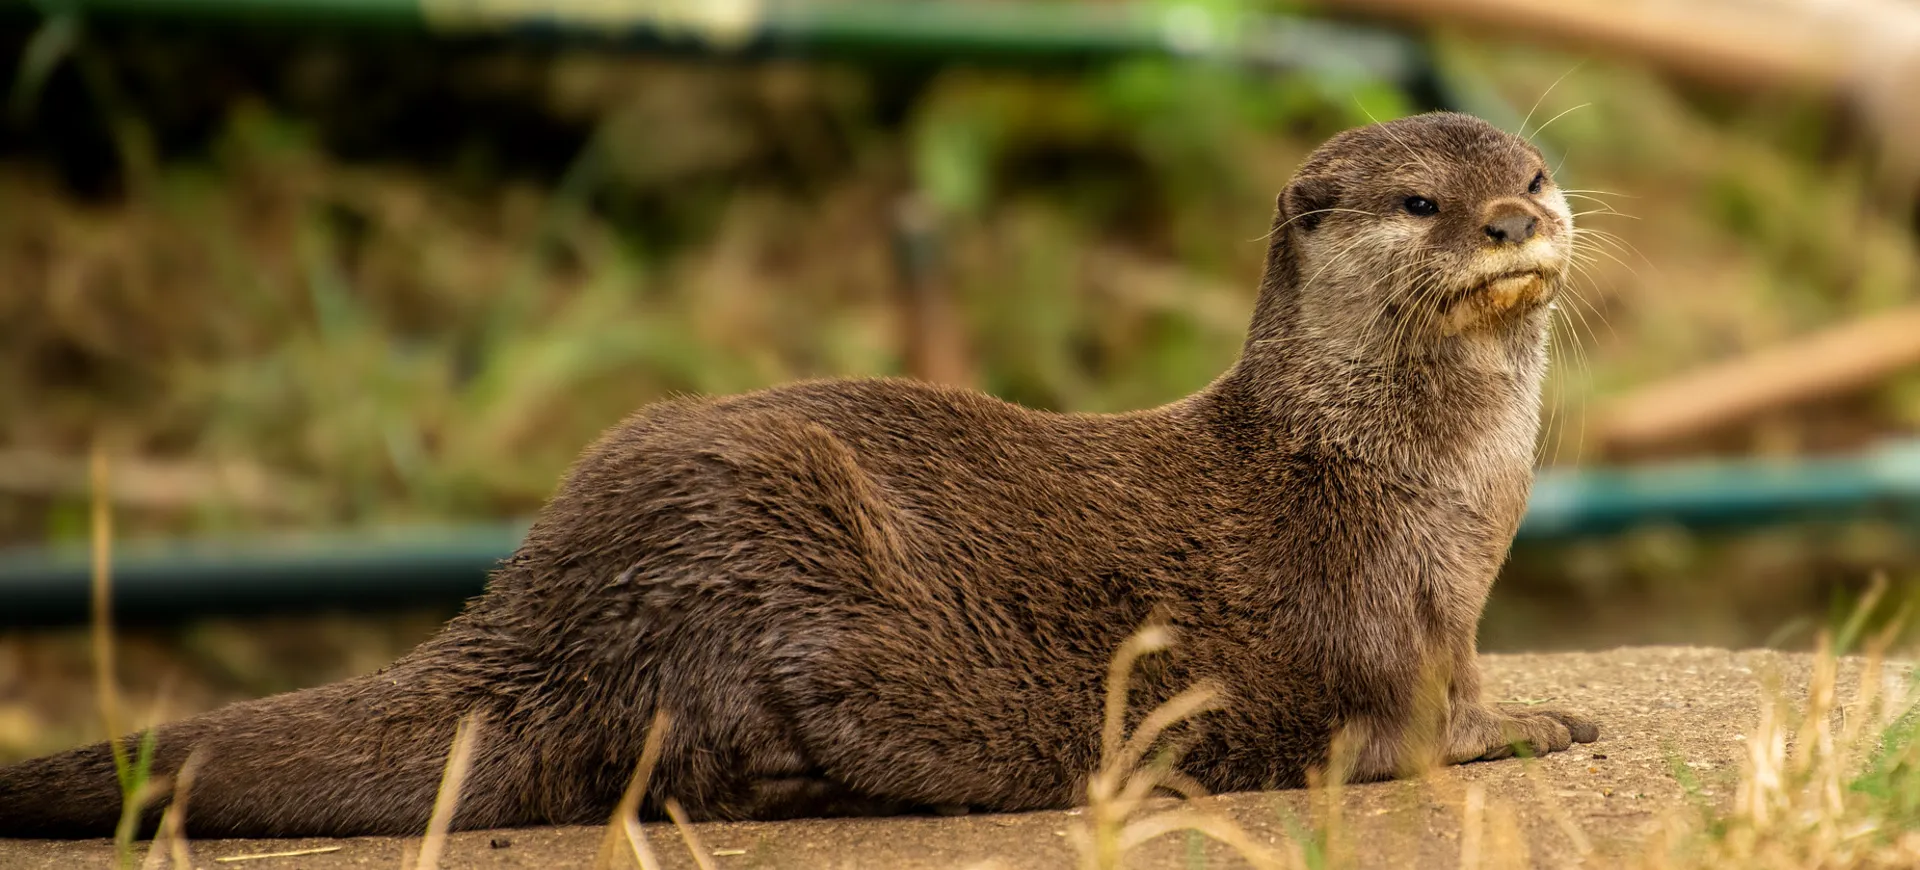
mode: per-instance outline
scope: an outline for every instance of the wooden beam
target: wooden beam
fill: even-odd
[[[1750,419],[1760,413],[1817,399],[1865,389],[1905,369],[1920,365],[1920,305],[1913,305],[1829,329],[1644,387],[1605,404],[1598,415],[1601,439],[1608,450],[1634,450],[1662,445]]]
[[[1495,33],[1637,59],[1674,74],[1722,86],[1803,87],[1852,92],[1870,49],[1886,47],[1885,37],[1920,19],[1920,8],[1890,0],[1846,0],[1818,3],[1805,0],[1441,0],[1315,0],[1321,10],[1430,27],[1447,27],[1477,34]],[[1919,49],[1920,31],[1907,30],[1904,45],[1909,50]]]

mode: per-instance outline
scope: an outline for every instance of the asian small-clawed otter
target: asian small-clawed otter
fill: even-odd
[[[1099,761],[1105,674],[1117,647],[1144,622],[1170,627],[1178,643],[1134,677],[1134,706],[1147,709],[1202,680],[1225,689],[1224,705],[1184,730],[1178,770],[1214,793],[1302,785],[1339,734],[1358,735],[1350,779],[1385,779],[1427,760],[1457,763],[1596,740],[1596,726],[1565,712],[1502,712],[1481,699],[1475,625],[1529,498],[1552,301],[1565,283],[1573,240],[1570,210],[1534,146],[1469,115],[1432,113],[1346,131],[1313,152],[1279,198],[1255,314],[1238,363],[1198,393],[1159,408],[1115,415],[1038,412],[973,392],[896,379],[809,381],[732,397],[665,401],[640,410],[589,447],[488,588],[433,638],[377,674],[231,706],[159,728],[153,770],[166,775],[199,750],[187,828],[195,836],[397,835],[425,829],[458,720],[479,713],[486,722],[453,827],[605,822],[630,779],[657,710],[672,715],[642,807],[651,816],[671,796],[694,818],[751,819],[959,807],[1012,812],[1080,804]],[[108,746],[98,744],[0,769],[0,835],[64,837],[111,834],[122,802]]]

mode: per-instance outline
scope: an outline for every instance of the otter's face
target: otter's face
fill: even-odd
[[[1385,340],[1396,350],[1417,352],[1423,345],[1467,333],[1544,331],[1544,307],[1553,299],[1567,273],[1573,238],[1570,210],[1541,155],[1530,143],[1471,116],[1436,112],[1346,132],[1316,150],[1281,197],[1281,218],[1295,248],[1303,324],[1324,336],[1362,344],[1361,353]]]

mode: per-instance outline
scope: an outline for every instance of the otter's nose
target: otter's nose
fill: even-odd
[[[1537,218],[1523,213],[1510,213],[1494,219],[1484,227],[1484,232],[1495,245],[1514,244],[1522,244],[1532,238],[1537,228]]]

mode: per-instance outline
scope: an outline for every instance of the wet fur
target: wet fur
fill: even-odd
[[[232,706],[159,728],[156,772],[171,772],[196,748],[202,757],[186,827],[194,836],[394,835],[424,828],[457,719],[478,712],[486,721],[455,828],[604,822],[632,771],[656,710],[673,716],[646,806],[674,796],[700,819],[901,812],[939,805],[1017,811],[1076,804],[1096,763],[1104,670],[1122,639],[1149,618],[1173,627],[1179,643],[1136,677],[1134,707],[1145,709],[1203,678],[1229,689],[1229,704],[1185,732],[1182,771],[1214,792],[1300,786],[1340,731],[1358,740],[1357,778],[1383,778],[1425,761],[1461,761],[1594,739],[1594,726],[1567,714],[1510,715],[1481,703],[1474,646],[1476,620],[1527,502],[1545,359],[1546,311],[1538,304],[1480,312],[1472,289],[1495,256],[1476,235],[1486,207],[1535,209],[1563,245],[1572,235],[1559,195],[1517,198],[1540,162],[1531,146],[1470,117],[1437,113],[1347,132],[1316,151],[1280,198],[1261,293],[1242,359],[1202,392],[1164,407],[1116,416],[1034,412],[976,393],[901,380],[816,381],[726,398],[671,400],[642,409],[585,450],[518,550],[442,633],[376,675]],[[111,832],[121,801],[106,747],[101,743],[0,770],[0,836],[100,836]],[[1417,220],[1398,207],[1410,193],[1439,197],[1441,214]],[[1446,314],[1471,328],[1442,331]]]

